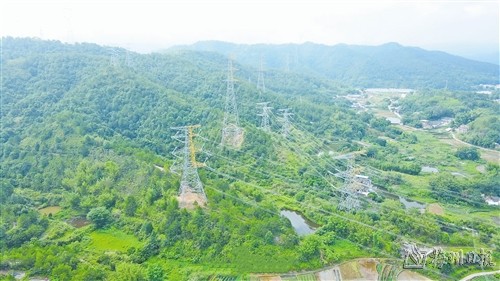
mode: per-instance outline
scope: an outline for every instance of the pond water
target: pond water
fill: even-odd
[[[392,125],[393,124],[398,124],[398,125],[402,124],[401,120],[400,118],[392,117],[386,117],[386,120],[390,121]]]
[[[318,226],[315,224],[307,220],[300,213],[293,211],[287,210],[283,210],[279,213],[287,218],[291,223],[297,234],[301,236],[309,234],[314,233],[316,229]]]
[[[422,166],[422,167],[421,171],[427,173],[437,173],[440,171],[437,168],[428,166]]]
[[[399,197],[399,201],[404,204],[406,209],[412,208],[425,209],[425,204],[420,203],[415,201],[408,200],[403,197]]]
[[[400,196],[398,196],[394,194],[386,192],[383,192],[384,196],[392,199],[397,200],[402,203],[405,207],[405,209],[414,208],[416,208],[421,210],[421,212],[426,210],[425,209],[426,205],[425,204],[410,200]]]

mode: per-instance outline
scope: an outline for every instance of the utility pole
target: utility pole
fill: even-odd
[[[239,125],[239,116],[236,102],[236,98],[234,90],[234,84],[233,69],[232,60],[228,60],[228,64],[227,87],[225,103],[225,109],[223,122],[222,135],[221,146],[226,146],[227,145],[234,148],[239,148],[243,141],[243,137],[244,131]]]
[[[170,128],[177,131],[173,138],[183,144],[182,149],[174,151],[173,154],[182,160],[182,173],[179,192],[179,206],[183,208],[193,208],[196,201],[199,206],[205,206],[207,202],[207,198],[203,188],[203,186],[198,173],[197,168],[206,166],[204,164],[196,161],[196,150],[193,139],[196,135],[193,130],[200,127],[199,125],[191,125],[193,126],[174,127]],[[175,173],[177,171],[175,166],[172,166],[171,171]]]
[[[262,107],[262,113],[257,115],[262,117],[261,122],[261,126],[260,126],[264,131],[269,132],[271,131],[270,122],[269,122],[271,110],[274,108],[268,106],[269,102],[260,102],[262,103],[257,103],[257,105]]]
[[[261,57],[260,63],[260,67],[258,75],[257,88],[259,92],[259,96],[261,96],[265,93],[265,89],[264,76],[263,61]]]
[[[290,109],[286,108],[288,109],[279,109],[279,111],[281,114],[281,118],[278,118],[278,120],[282,125],[281,132],[283,137],[286,138],[290,135],[291,129],[291,124],[290,117],[294,114],[289,112]]]

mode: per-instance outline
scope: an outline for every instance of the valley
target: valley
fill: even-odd
[[[31,38],[2,38],[1,166],[0,183],[0,280],[11,280],[18,271],[30,278],[61,280],[454,280],[476,273],[499,270],[499,209],[494,200],[500,196],[498,89],[488,95],[475,93],[476,79],[498,83],[491,65],[444,56],[447,64],[457,63],[470,79],[450,81],[448,89],[437,88],[443,77],[403,78],[392,75],[402,66],[375,75],[372,69],[360,68],[343,80],[337,73],[318,74],[328,67],[327,60],[313,70],[317,57],[305,55],[319,47],[306,44],[298,52],[303,63],[284,71],[278,56],[265,72],[250,63],[259,50],[271,57],[276,51],[276,46],[246,46],[233,62],[215,45],[204,51],[204,44],[175,48],[159,53],[143,54],[86,43],[70,44]],[[488,251],[497,265],[429,265],[424,269],[405,269],[402,247],[408,243],[449,251]],[[435,53],[393,45],[373,49],[385,56],[388,49],[423,54],[422,65],[428,65]],[[384,88],[396,81],[401,88],[389,90]],[[433,128],[423,128],[433,122],[446,122]],[[365,49],[351,47],[354,54]],[[432,69],[441,69],[433,62]]]

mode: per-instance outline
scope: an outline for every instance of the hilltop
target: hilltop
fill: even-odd
[[[364,87],[430,89],[441,89],[445,88],[470,90],[471,88],[480,84],[499,84],[499,66],[494,64],[475,61],[439,51],[430,51],[415,47],[408,47],[395,43],[389,43],[378,46],[370,46],[339,44],[332,46],[312,43],[271,45],[267,44],[246,45],[217,41],[202,41],[191,45],[175,46],[171,50],[185,49],[190,50],[216,52],[227,56],[232,55],[240,63],[259,67],[261,58],[266,69],[276,69],[287,70],[299,73],[307,73],[326,78],[357,87]]]

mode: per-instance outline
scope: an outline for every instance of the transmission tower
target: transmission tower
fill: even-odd
[[[125,47],[125,65],[127,68],[131,68],[132,64],[132,60],[131,55],[132,55],[132,51],[130,51],[131,47],[131,45],[130,44],[126,44]]]
[[[221,145],[224,146],[228,145],[234,148],[239,148],[243,141],[243,129],[239,125],[239,116],[237,108],[236,99],[234,88],[233,67],[232,60],[228,60],[227,92],[226,90],[225,108],[222,132],[222,138]]]
[[[262,96],[265,92],[264,74],[263,61],[261,57],[260,63],[260,67],[258,75],[257,88],[257,89],[259,92],[259,96]]]
[[[291,124],[290,117],[294,114],[289,112],[290,109],[286,108],[288,109],[279,109],[280,114],[281,112],[281,117],[277,119],[282,125],[281,132],[283,137],[286,138],[290,135],[291,129]]]
[[[185,208],[193,208],[196,201],[200,206],[204,206],[207,202],[207,198],[203,188],[203,186],[198,173],[197,168],[205,166],[204,164],[196,161],[196,150],[193,139],[196,135],[193,130],[201,126],[199,125],[195,125],[191,126],[175,127],[170,128],[177,131],[173,138],[182,143],[183,143],[183,147],[179,150],[174,151],[174,155],[178,157],[181,161],[179,166],[173,165],[171,169],[172,172],[176,173],[180,165],[182,167],[182,173],[179,192],[179,206]]]
[[[116,48],[110,47],[108,48],[109,58],[109,62],[110,66],[115,67],[119,66],[120,62],[120,54],[118,49]]]
[[[270,122],[269,123],[271,111],[273,108],[268,106],[269,102],[263,102],[261,103],[257,103],[257,105],[262,107],[262,113],[257,115],[261,117],[262,117],[261,122],[261,126],[260,126],[264,131],[269,132],[271,131]]]
[[[344,183],[340,190],[341,194],[340,203],[339,201],[338,209],[343,210],[349,212],[359,210],[361,207],[361,202],[358,197],[357,190],[358,185],[356,181],[355,175],[356,173],[354,169],[354,157],[349,157],[347,163],[347,167],[346,171],[342,173],[344,177]]]
[[[132,51],[126,50],[126,54],[125,61],[127,67],[130,68],[131,68],[131,54],[130,56],[131,52]]]

